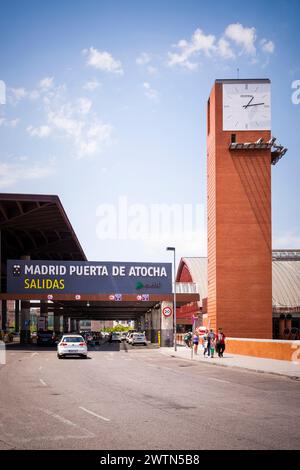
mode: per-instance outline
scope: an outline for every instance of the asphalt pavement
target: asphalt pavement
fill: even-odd
[[[96,449],[100,450],[129,449],[186,449],[300,449],[300,382],[288,378],[192,362],[164,355],[157,348],[104,343],[89,350],[89,359],[68,358],[58,361],[55,348],[11,346],[7,351],[7,365],[0,365],[0,449]]]

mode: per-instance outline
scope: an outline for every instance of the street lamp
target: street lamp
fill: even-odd
[[[175,247],[167,247],[166,250],[169,251],[173,251],[174,255],[174,260],[173,264],[174,274],[173,273],[174,279],[174,289],[173,312],[173,320],[174,324],[173,324],[174,344],[174,350],[177,351],[177,345],[176,334],[177,330],[176,325],[177,320],[176,317],[176,251]]]

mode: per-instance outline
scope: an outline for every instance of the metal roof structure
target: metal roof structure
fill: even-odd
[[[273,254],[272,269],[272,301],[274,310],[294,310],[300,311],[300,250],[274,250]],[[185,264],[192,278],[192,281],[197,285],[201,300],[207,297],[207,258],[190,257],[182,258],[178,267],[177,280]]]
[[[6,193],[0,193],[0,227],[2,239],[2,261],[9,259],[18,259],[23,255],[30,255],[31,259],[82,260],[86,260],[85,254],[80,244],[58,196],[48,195],[4,194]]]
[[[177,273],[177,281],[179,281],[181,272],[184,265],[186,265],[191,276],[193,284],[194,282],[198,292],[200,296],[200,303],[202,303],[202,299],[207,297],[207,257],[183,257],[180,262]]]
[[[6,269],[7,259],[19,259],[23,256],[29,255],[32,260],[75,260],[77,261],[86,260],[86,256],[80,244],[58,196],[52,195],[9,194],[4,193],[0,193],[0,233],[1,237],[0,246],[1,274],[1,292],[5,291],[6,281]]]

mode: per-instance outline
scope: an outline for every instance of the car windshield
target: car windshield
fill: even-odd
[[[79,337],[64,337],[62,341],[64,342],[71,343],[77,343],[84,342],[84,339],[82,337],[78,336]]]
[[[144,336],[144,334],[142,333],[134,333],[133,336],[136,337],[140,336]]]

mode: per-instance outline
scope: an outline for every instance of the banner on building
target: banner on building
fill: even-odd
[[[51,261],[7,260],[7,293],[33,293],[52,294],[56,293],[67,294],[109,294],[113,293],[128,294],[170,294],[172,290],[172,263],[166,263],[95,262],[67,261]]]

